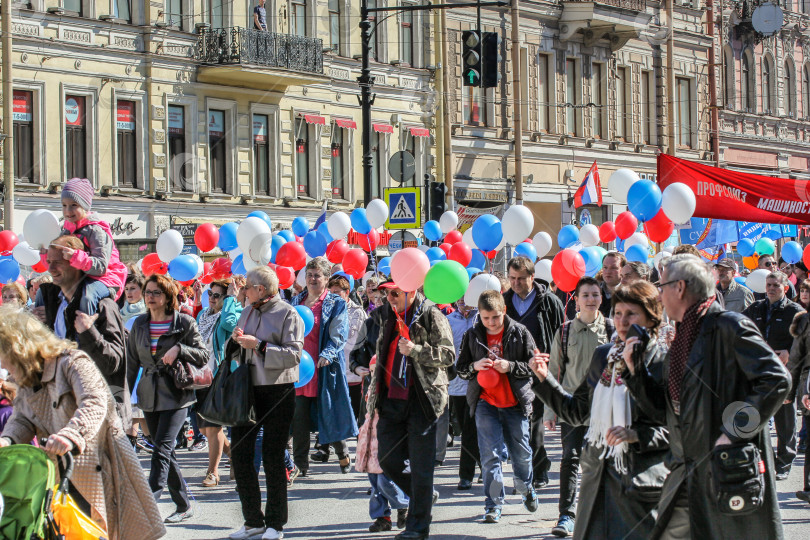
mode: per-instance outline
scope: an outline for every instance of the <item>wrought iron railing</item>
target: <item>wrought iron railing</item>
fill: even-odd
[[[635,11],[646,11],[646,0],[561,0],[564,2],[593,2],[597,4],[608,5],[614,7]]]
[[[281,34],[238,27],[226,28],[204,29],[199,33],[196,51],[196,59],[207,64],[242,64],[275,67],[296,71],[323,74],[323,40],[295,35]]]

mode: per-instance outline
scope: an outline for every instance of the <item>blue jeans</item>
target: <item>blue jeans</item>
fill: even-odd
[[[409,504],[409,498],[393,481],[383,474],[368,473],[368,475],[371,485],[372,493],[369,502],[369,512],[371,519],[375,520],[381,517],[390,517],[392,508],[397,510],[408,508]]]
[[[91,279],[87,279],[85,282],[84,292],[80,301],[79,310],[89,315],[97,314],[99,301],[104,298],[110,297],[114,298],[109,287],[100,281]]]
[[[485,505],[487,510],[502,507],[505,497],[505,490],[501,463],[505,443],[512,461],[515,488],[521,495],[525,495],[531,487],[533,478],[532,463],[532,451],[529,441],[529,418],[524,415],[520,406],[505,408],[498,408],[480,399],[475,410],[475,416],[486,499]]]

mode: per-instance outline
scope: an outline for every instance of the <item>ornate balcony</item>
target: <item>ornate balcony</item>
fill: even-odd
[[[590,46],[600,39],[607,39],[610,43],[611,50],[615,51],[624,46],[629,39],[638,37],[639,33],[647,27],[650,22],[652,15],[646,13],[646,0],[562,0],[563,11],[560,20],[560,40],[565,41],[569,40],[578,32],[582,32],[585,45]]]
[[[196,59],[203,64],[198,71],[198,81],[252,87],[271,90],[284,90],[287,86],[311,84],[328,80],[323,74],[323,43],[320,39],[261,31],[238,27],[202,29],[199,34],[196,49]]]

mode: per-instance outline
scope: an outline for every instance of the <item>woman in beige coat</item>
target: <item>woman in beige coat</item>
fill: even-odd
[[[112,395],[93,361],[72,342],[59,339],[31,315],[0,306],[0,362],[20,387],[13,412],[0,439],[0,447],[16,444],[26,444],[36,437],[47,437],[45,451],[52,455],[62,455],[75,449],[78,453],[71,483],[72,493],[80,506],[89,507],[92,519],[107,530],[110,540],[149,540],[163,537],[165,531],[158,509],[141,467],[123,429]]]

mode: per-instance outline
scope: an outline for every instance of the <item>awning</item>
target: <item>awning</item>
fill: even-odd
[[[411,127],[409,131],[412,136],[417,137],[429,137],[430,133],[429,129],[425,128]]]
[[[304,115],[304,120],[305,118],[306,123],[310,124],[325,125],[326,121],[325,122],[325,117],[317,115],[313,115]]]
[[[394,129],[392,125],[386,124],[373,124],[373,128],[375,132],[379,133],[383,133],[392,134]]]
[[[346,129],[356,129],[357,127],[356,122],[352,120],[344,119],[335,119],[335,121],[338,127]]]

